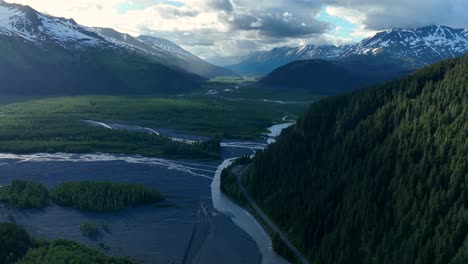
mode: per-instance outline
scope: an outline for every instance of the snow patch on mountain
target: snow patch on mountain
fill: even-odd
[[[42,14],[29,7],[15,4],[10,4],[0,1],[0,34],[13,37],[18,37],[38,44],[45,41],[53,42],[63,47],[70,47],[77,48],[102,45],[104,40],[92,32],[87,31],[86,28],[79,25],[74,21],[69,19],[54,17]]]
[[[137,38],[140,41],[148,45],[153,48],[162,52],[168,52],[175,55],[180,56],[178,57],[190,58],[194,60],[199,60],[199,58],[182,48],[176,44],[166,39],[159,38],[151,36],[142,35]]]

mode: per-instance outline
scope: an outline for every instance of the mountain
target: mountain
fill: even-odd
[[[0,0],[0,78],[2,82],[0,93],[5,94],[31,95],[58,94],[64,95],[89,93],[96,94],[108,93],[117,94],[176,93],[199,89],[199,82],[216,74],[229,74],[226,70],[213,66],[190,54],[169,41],[147,37],[136,38],[108,29],[98,29],[81,26],[71,19],[59,18],[40,13],[28,6],[7,3]]]
[[[408,74],[412,71],[400,67],[400,61],[387,59],[386,61],[375,58],[370,58],[367,56],[356,56],[351,60],[328,61],[322,60],[314,60],[296,61],[280,67],[261,79],[259,82],[262,86],[279,90],[299,90],[317,94],[330,95],[348,92],[360,88],[385,82]]]
[[[444,26],[428,26],[414,29],[394,29],[381,32],[372,37],[363,40],[358,44],[347,51],[340,57],[344,58],[356,55],[369,55],[394,58],[406,61],[415,67],[425,66],[443,59],[459,57],[468,52],[468,39],[465,35],[462,29],[455,29]]]
[[[468,52],[468,40],[467,31],[462,29],[456,29],[444,26],[428,26],[424,27],[411,29],[401,29],[401,28],[383,31],[354,45],[346,45],[337,47],[333,46],[316,46],[312,45],[301,47],[291,48],[285,47],[281,48],[277,48],[267,52],[254,53],[238,64],[225,67],[234,71],[245,74],[245,73],[260,74],[268,73],[279,67],[296,60],[320,59],[331,60],[346,61],[353,60],[357,57],[360,61],[365,58],[375,61],[400,60],[401,68],[414,69],[445,59],[458,57],[463,55]]]
[[[108,41],[123,48],[132,50],[150,58],[165,65],[188,72],[188,73],[200,76],[204,78],[212,78],[218,76],[232,76],[236,74],[231,71],[208,63],[198,57],[185,50],[176,44],[166,39],[143,35],[135,38],[128,34],[123,33],[107,28],[89,28],[89,30],[93,31]]]
[[[246,188],[271,218],[309,258],[311,263],[468,263],[468,160],[468,54],[460,58],[443,61],[418,71],[407,77],[375,87],[340,96],[330,97],[313,104],[298,121],[296,125],[286,130],[275,143],[257,155],[245,178]]]
[[[298,60],[318,59],[327,60],[336,60],[346,51],[351,48],[351,45],[338,46],[328,45],[319,46],[315,45],[308,45],[300,47],[284,47],[276,48],[270,51],[264,52],[256,52],[246,57],[243,61],[238,64],[227,66],[225,67],[235,72],[242,74],[261,74],[268,73],[279,67]]]

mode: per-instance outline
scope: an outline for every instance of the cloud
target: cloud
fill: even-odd
[[[259,34],[269,37],[284,38],[284,37],[289,38],[302,37],[314,34],[323,34],[327,28],[328,30],[328,24],[323,22],[319,22],[312,17],[298,16],[296,14],[285,11],[276,10],[265,13],[256,15],[250,14],[243,14],[237,15],[231,20],[229,22],[234,29],[239,30],[258,31]]]
[[[160,17],[166,19],[175,19],[183,17],[195,17],[199,15],[201,11],[184,7],[178,8],[171,5],[161,5],[156,9]]]
[[[199,56],[219,61],[222,56],[237,58],[253,51],[270,49],[279,46],[296,46],[305,44],[330,42],[336,44],[359,39],[374,34],[376,30],[381,30],[397,27],[414,27],[432,24],[442,24],[450,26],[468,28],[468,1],[464,0],[315,0],[104,0],[77,0],[69,1],[64,4],[63,0],[6,0],[12,2],[29,5],[38,10],[52,15],[73,18],[79,23],[88,26],[108,27],[134,35],[147,34],[166,38],[173,41]],[[331,16],[349,21],[353,26],[344,30],[332,21],[320,19],[319,15],[324,9]]]
[[[468,21],[467,17],[468,11],[468,1],[464,0],[383,0],[378,1],[372,0],[328,0],[327,3],[334,8],[341,9],[340,13],[356,23],[361,25],[368,30],[383,30],[391,28],[408,28],[424,26],[436,24],[460,28],[468,28]]]
[[[218,10],[228,12],[232,12],[234,9],[233,2],[232,4],[231,0],[208,0],[207,5],[216,10]]]

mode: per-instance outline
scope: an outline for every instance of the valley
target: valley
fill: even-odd
[[[160,97],[110,96],[94,96],[39,98],[7,98],[0,108],[2,141],[0,159],[1,186],[5,186],[15,179],[23,179],[41,183],[50,188],[56,187],[62,183],[89,180],[140,184],[160,190],[167,199],[161,204],[148,205],[109,213],[85,212],[53,204],[42,209],[16,209],[5,206],[0,208],[0,221],[13,222],[24,227],[34,237],[46,237],[51,240],[63,238],[79,242],[114,256],[127,256],[134,260],[146,263],[163,263],[167,262],[184,263],[189,259],[196,261],[190,263],[230,263],[283,263],[283,259],[272,251],[270,238],[257,221],[220,192],[218,178],[224,163],[218,159],[229,160],[262,149],[287,126],[274,125],[269,133],[267,127],[296,118],[310,102],[317,100],[318,96],[289,93],[287,99],[283,94],[253,87],[242,82],[223,79],[207,83],[205,90],[197,93]],[[158,144],[160,140],[181,146],[192,146],[191,141],[205,141],[211,139],[219,140],[219,149],[206,156],[199,148],[192,151],[184,150],[175,156]],[[97,236],[85,237],[79,229],[85,221],[97,226],[105,225],[109,232],[99,231]],[[222,249],[216,247],[224,237],[229,237]],[[276,102],[286,99],[295,103],[285,104]],[[216,90],[218,94],[208,95],[208,90]]]
[[[9,184],[9,181],[18,178],[39,182],[49,187],[55,187],[64,182],[90,180],[137,183],[157,188],[166,196],[165,206],[149,205],[113,213],[80,212],[76,210],[56,205],[50,206],[43,209],[13,209],[0,206],[0,221],[12,221],[24,227],[34,236],[45,236],[50,239],[65,238],[80,242],[100,250],[105,246],[104,252],[119,256],[128,256],[132,259],[149,263],[163,263],[168,262],[185,263],[186,259],[198,260],[193,263],[217,263],[221,260],[225,263],[271,263],[267,260],[280,259],[269,248],[269,237],[253,217],[246,215],[244,210],[235,205],[219,191],[219,182],[216,180],[225,164],[218,161],[174,160],[137,156],[102,154],[63,154],[27,154],[23,155],[7,154],[0,154],[0,171],[2,175],[0,186]],[[252,153],[253,149],[266,147],[264,141],[231,141],[221,148],[221,154],[224,159],[230,159]],[[105,225],[109,232],[102,232],[98,237],[90,238],[82,236],[79,227],[85,221]],[[215,248],[226,236],[230,239],[223,242],[222,255],[212,253],[221,250]]]
[[[242,0],[106,1],[61,1],[0,0],[0,264],[294,264],[298,263],[371,264],[468,264],[468,36],[467,3],[458,0],[396,2],[386,1],[246,1]]]

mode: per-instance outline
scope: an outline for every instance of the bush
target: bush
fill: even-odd
[[[46,187],[40,184],[22,180],[12,180],[11,185],[0,188],[0,201],[5,202],[10,206],[23,209],[26,208],[45,208],[48,204],[48,199],[49,195]]]
[[[91,222],[83,222],[80,227],[80,231],[82,232],[83,236],[91,238],[98,236],[100,233],[98,226]]]

